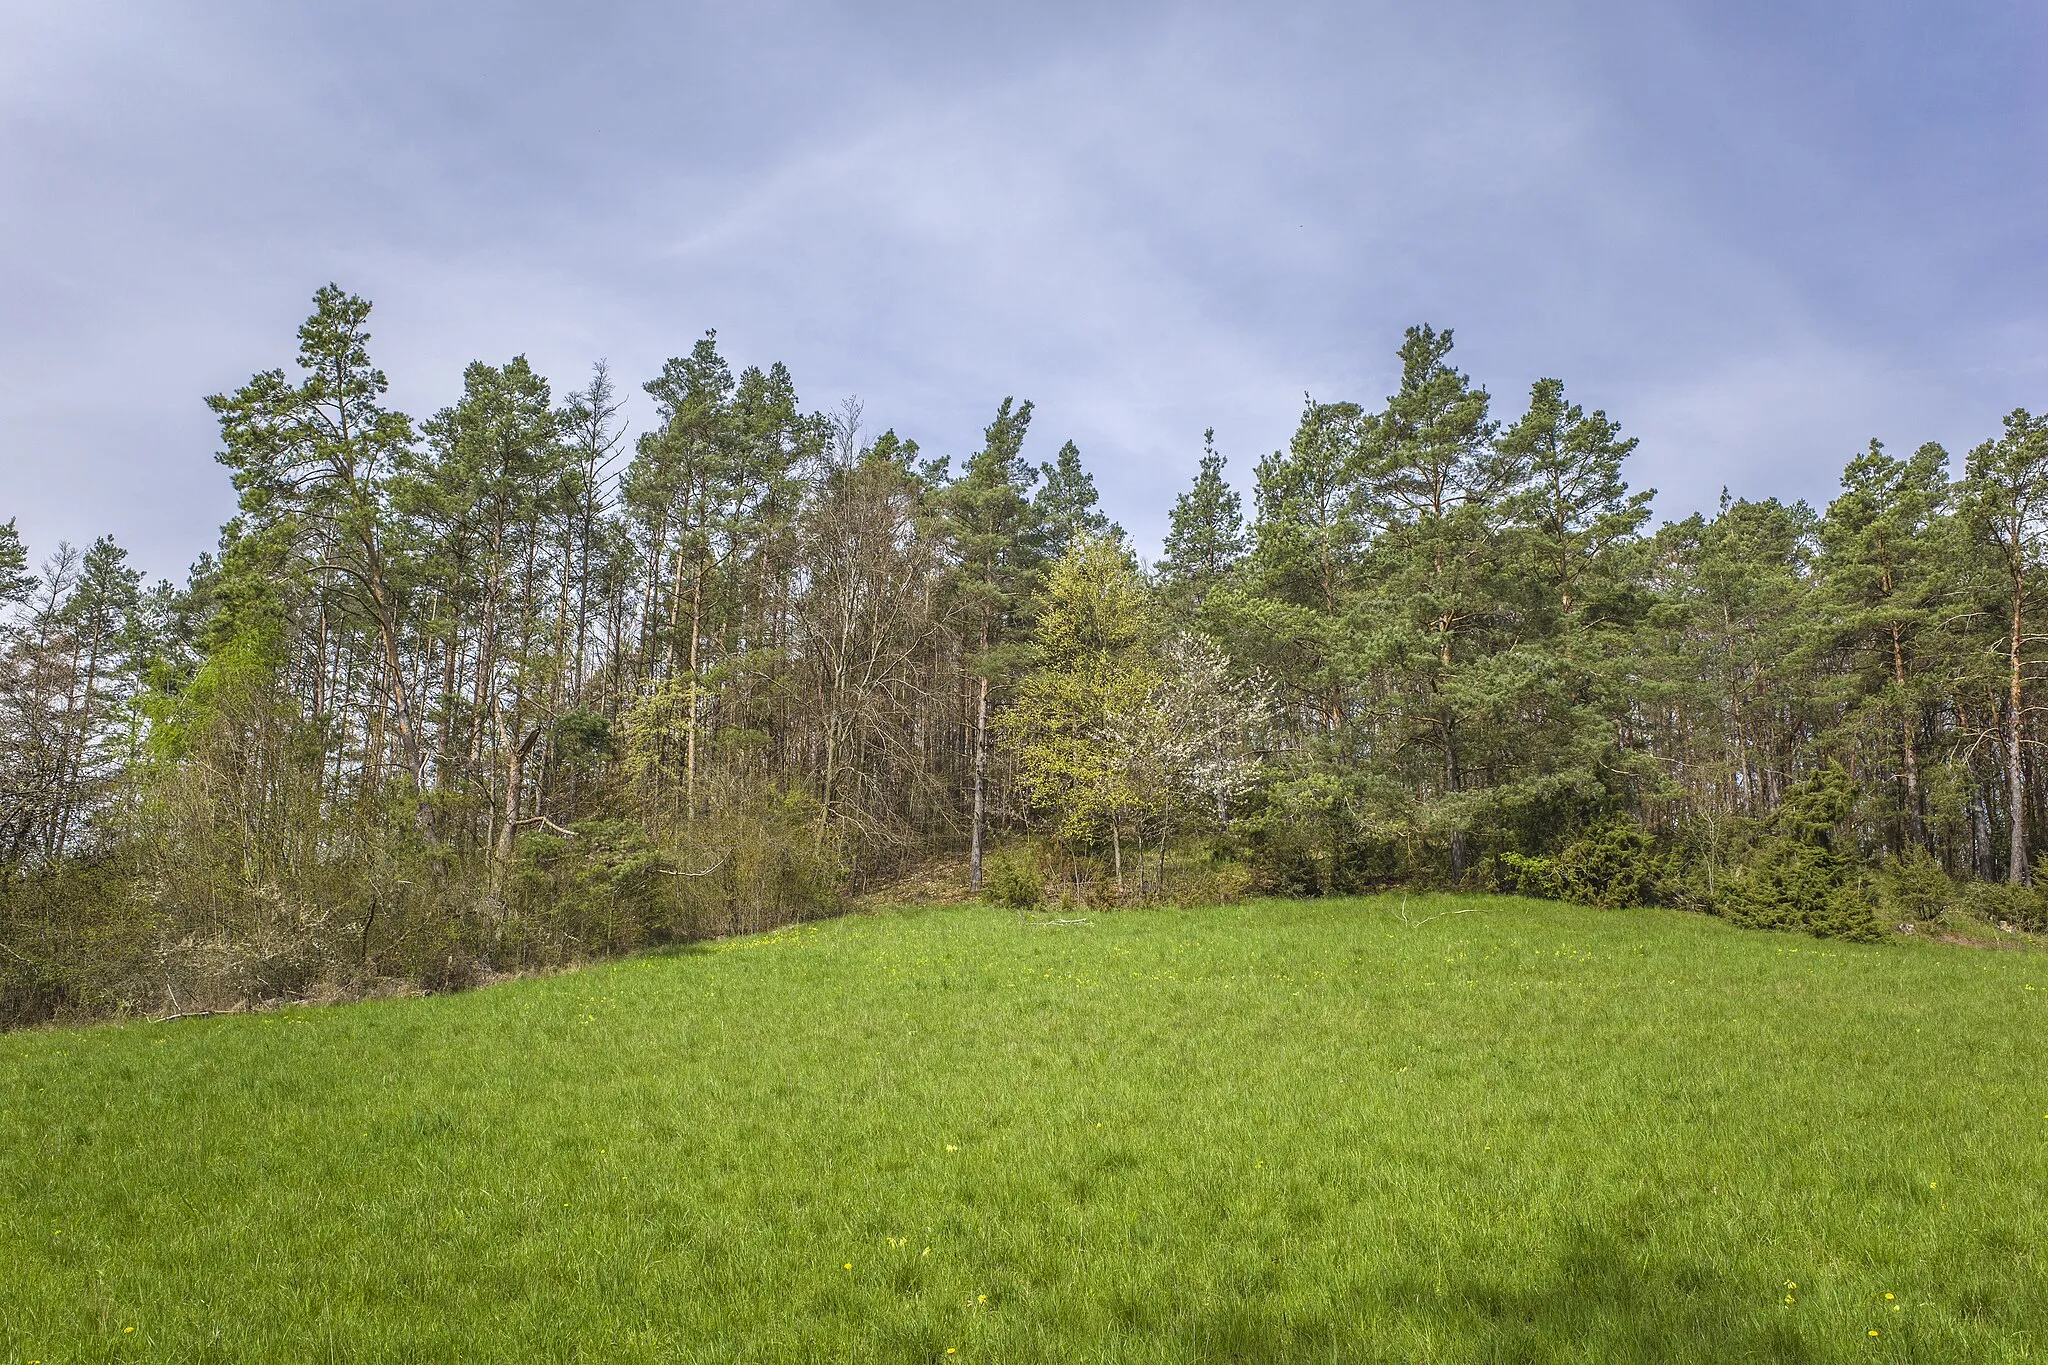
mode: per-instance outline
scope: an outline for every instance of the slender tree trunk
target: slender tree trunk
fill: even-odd
[[[1462,776],[1458,762],[1454,733],[1454,721],[1447,720],[1444,727],[1445,739],[1445,784],[1447,793],[1454,793],[1461,789]],[[1454,879],[1462,881],[1468,861],[1468,843],[1465,829],[1453,828],[1450,844],[1451,873]]]
[[[2009,653],[2009,693],[2007,701],[2007,773],[2009,816],[2009,857],[2008,880],[2012,885],[2028,885],[2031,879],[2026,835],[2024,769],[2022,742],[2022,644],[2024,579],[2017,569],[2012,576],[2013,588]]]
[[[983,675],[979,680],[973,765],[972,815],[970,854],[970,889],[979,890],[982,880],[984,833],[986,814],[986,781],[989,758],[988,705],[990,681]]]
[[[686,737],[686,825],[693,825],[697,805],[695,796],[697,771],[699,688],[699,643],[701,635],[701,595],[703,564],[700,553],[692,583],[688,668],[690,677]]]
[[[664,515],[654,527],[642,582],[638,651],[643,669],[650,673],[654,659],[658,586],[662,577],[659,568],[666,555],[666,519]]]
[[[412,725],[410,692],[406,685],[401,652],[399,608],[386,582],[379,551],[373,538],[364,541],[365,559],[365,578],[384,657],[384,688],[399,737],[402,755],[413,787],[417,791],[423,778],[423,748]]]
[[[1902,632],[1899,623],[1892,622],[1890,629],[1895,681],[1899,694],[1909,841],[1915,849],[1924,849],[1925,843],[1922,821],[1920,789],[1914,721],[1903,659]]]
[[[545,728],[537,725],[522,739],[518,739],[516,725],[509,733],[501,732],[506,753],[504,819],[497,837],[492,880],[493,894],[502,897],[514,856],[517,829],[522,817],[525,768],[530,753]]]
[[[80,790],[83,784],[87,749],[91,739],[93,705],[103,632],[97,610],[90,624],[91,642],[87,651],[86,672],[76,720],[67,746],[69,750],[68,770],[61,770],[56,835],[56,856],[61,858],[68,848],[69,832],[76,817]]]

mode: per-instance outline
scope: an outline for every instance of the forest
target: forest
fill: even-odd
[[[239,509],[182,584],[148,581],[112,539],[40,550],[0,523],[0,1024],[466,986],[492,976],[813,919],[893,888],[942,882],[1021,909],[1354,893],[1384,887],[1509,890],[1611,907],[1669,904],[1750,925],[1865,940],[1967,911],[2020,930],[2048,928],[2030,868],[2048,823],[2042,732],[2048,419],[2015,410],[1959,459],[1938,445],[1854,453],[1828,506],[1724,495],[1716,512],[1652,525],[1651,494],[1626,482],[1634,440],[1551,378],[1504,404],[1456,367],[1451,332],[1416,326],[1400,341],[1398,390],[1383,400],[1307,400],[1290,443],[1251,462],[1245,505],[1211,439],[1154,564],[1107,517],[1075,443],[1031,462],[1032,403],[1003,398],[973,452],[932,456],[848,402],[807,410],[785,366],[729,364],[710,333],[644,384],[659,421],[627,432],[619,381],[601,364],[563,393],[521,358],[469,365],[453,403],[419,421],[387,405],[364,300],[329,285],[298,334],[297,358],[209,399]]]

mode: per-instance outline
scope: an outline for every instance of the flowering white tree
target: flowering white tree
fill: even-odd
[[[1161,842],[1170,836],[1178,812],[1200,812],[1219,829],[1228,824],[1230,802],[1243,796],[1256,782],[1262,766],[1261,746],[1272,712],[1271,688],[1260,678],[1233,679],[1227,657],[1218,645],[1185,631],[1168,639],[1162,646],[1154,684],[1143,705],[1115,717],[1110,727],[1111,743],[1134,778],[1132,785],[1148,792],[1150,810],[1159,819]]]

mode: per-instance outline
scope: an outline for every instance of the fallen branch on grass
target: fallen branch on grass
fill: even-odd
[[[1397,916],[1404,925],[1410,928],[1417,928],[1438,919],[1450,916],[1484,912],[1489,907],[1471,907],[1446,911],[1417,920],[1411,921],[1406,912],[1406,900],[1404,896]]]

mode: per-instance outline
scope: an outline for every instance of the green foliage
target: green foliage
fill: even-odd
[[[2000,883],[1970,882],[1960,888],[1953,904],[1955,913],[1972,917],[1986,925],[2003,928],[2007,927],[2039,933],[2048,931],[2048,895],[2038,888]]]
[[[519,865],[510,891],[520,922],[535,927],[533,948],[545,952],[552,944],[574,960],[698,937],[700,930],[679,892],[676,859],[655,844],[638,822],[622,820],[580,821],[568,836],[534,834],[519,840]]]
[[[1605,908],[1627,908],[1651,903],[1658,880],[1666,873],[1667,860],[1657,853],[1651,836],[1626,818],[1614,818],[1599,823],[1576,837],[1554,856],[1542,857],[1505,853],[1500,856],[1510,887],[1526,894]]]
[[[1917,849],[1904,857],[1889,857],[1877,868],[1873,881],[1873,889],[1884,920],[1889,923],[1938,924],[1956,907],[1959,888],[1934,858]]]
[[[1829,765],[1789,791],[1738,875],[1730,878],[1718,901],[1718,910],[1735,923],[1754,928],[1803,931],[1822,937],[1874,942],[1884,933],[1871,892],[1858,872],[1852,849],[1842,848],[1858,794],[1854,783],[1839,765]]]
[[[1004,850],[990,859],[985,872],[983,890],[986,897],[993,904],[1019,911],[1038,910],[1044,899],[1044,878],[1029,850],[1013,848]]]
[[[1078,448],[1071,439],[1062,445],[1054,462],[1038,466],[1042,482],[1032,499],[1032,510],[1038,520],[1048,553],[1055,557],[1062,555],[1079,535],[1088,534],[1120,539],[1122,534],[1098,508],[1099,496],[1092,475],[1082,465]]]
[[[1019,785],[1034,808],[1045,813],[1057,838],[1085,845],[1107,840],[1118,847],[1161,797],[1146,779],[1145,758],[1131,732],[1152,696],[1158,672],[1149,648],[1154,634],[1148,590],[1129,551],[1109,539],[1083,533],[1052,569],[1033,641],[1041,664],[1019,680],[1014,699],[999,723],[1016,768]]]
[[[138,895],[132,849],[117,849],[93,859],[27,878],[0,880],[0,1011],[0,1028],[111,1014],[161,1000],[164,983],[147,979],[160,960],[159,927]]]
[[[0,609],[27,601],[40,580],[28,570],[27,552],[16,528],[16,518],[11,517],[0,525]]]
[[[1378,402],[1308,398],[1288,445],[1257,461],[1251,524],[1210,433],[1152,574],[1109,521],[1075,443],[1027,460],[1032,405],[1005,398],[958,472],[887,430],[868,440],[859,404],[807,412],[783,365],[730,366],[709,332],[644,386],[657,418],[629,447],[607,370],[564,401],[524,357],[466,366],[455,399],[421,424],[390,408],[369,348],[370,303],[331,285],[317,293],[295,359],[211,400],[239,509],[182,589],[146,585],[111,539],[31,562],[12,521],[0,524],[0,892],[27,947],[10,967],[10,1016],[141,1011],[486,980],[498,973],[816,917],[901,870],[967,850],[973,882],[992,829],[1049,834],[1062,896],[1131,904],[1226,894],[1237,879],[1288,896],[1496,883],[1607,907],[1661,900],[1755,925],[1858,938],[1947,914],[2044,924],[2028,884],[2047,809],[2036,750],[2048,523],[2048,420],[2017,410],[1952,481],[1942,447],[1857,453],[1829,507],[1739,498],[1651,533],[1620,424],[1543,377],[1514,416],[1456,364],[1449,330],[1408,328],[1393,392]]]
[[[1204,432],[1204,451],[1193,487],[1178,497],[1170,513],[1170,523],[1159,567],[1162,579],[1173,594],[1198,610],[1212,589],[1225,580],[1238,563],[1246,547],[1241,498],[1224,478],[1225,458],[1215,449],[1213,428]]]

